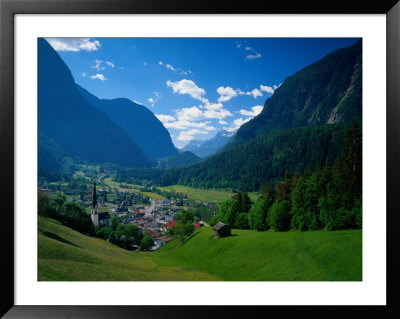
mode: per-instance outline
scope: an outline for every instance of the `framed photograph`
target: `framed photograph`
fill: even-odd
[[[400,4],[394,1],[329,1],[317,4],[311,1],[258,2],[242,3],[163,1],[1,1],[1,39],[0,110],[3,223],[1,315],[7,318],[86,318],[219,316],[254,313],[277,315],[351,317],[355,315],[388,318],[399,316],[396,247],[399,243],[397,205],[399,110]]]

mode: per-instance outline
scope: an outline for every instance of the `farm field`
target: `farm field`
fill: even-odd
[[[234,193],[228,190],[211,189],[207,189],[193,188],[188,186],[178,185],[171,185],[173,186],[159,187],[158,188],[163,191],[171,191],[178,192],[186,194],[189,198],[197,201],[206,202],[211,202],[219,204],[228,199],[231,198]],[[249,193],[250,199],[255,200],[258,196],[254,193]]]

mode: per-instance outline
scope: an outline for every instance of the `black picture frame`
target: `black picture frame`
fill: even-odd
[[[0,162],[1,200],[2,204],[1,217],[1,271],[0,275],[1,303],[0,314],[6,318],[132,318],[189,317],[194,318],[262,315],[273,317],[277,316],[345,318],[359,316],[375,318],[400,318],[399,295],[399,230],[399,206],[397,186],[399,179],[400,149],[398,139],[400,131],[400,3],[396,0],[304,0],[258,1],[250,0],[239,2],[230,1],[229,6],[221,0],[186,1],[182,0],[56,0],[49,1],[31,0],[0,0]],[[14,300],[14,175],[14,14],[37,14],[117,14],[124,13],[147,14],[227,14],[231,13],[242,14],[379,14],[385,14],[387,19],[387,81],[386,130],[387,162],[386,172],[387,180],[387,302],[386,306],[222,306],[16,306]]]

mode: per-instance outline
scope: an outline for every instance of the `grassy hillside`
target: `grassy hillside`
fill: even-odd
[[[214,281],[218,280],[247,281],[362,281],[362,234],[361,230],[297,232],[276,233],[272,231],[264,232],[233,230],[233,237],[213,240],[211,227],[203,227],[196,231],[190,240],[183,244],[173,242],[163,247],[160,251],[147,253],[126,251],[100,239],[88,237],[61,225],[54,221],[40,218],[38,237],[38,281],[181,281]]]
[[[154,260],[164,266],[173,266],[190,267],[219,276],[225,280],[236,281],[362,281],[362,230],[291,232],[260,232],[245,230],[232,230],[233,237],[213,239],[211,227],[204,227],[198,230],[189,241],[182,245],[176,243],[176,247],[166,246],[154,254]]]
[[[206,280],[210,281],[221,280],[218,276],[208,274],[189,268],[162,266],[153,260],[152,253],[138,253],[125,250],[103,240],[86,236],[61,225],[51,220],[39,218],[38,247],[38,281],[149,281],[175,281],[186,280],[191,281]]]

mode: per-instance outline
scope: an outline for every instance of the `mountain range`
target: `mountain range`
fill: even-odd
[[[189,142],[186,146],[181,149],[181,151],[189,151],[201,158],[204,158],[216,153],[233,139],[231,138],[235,135],[236,131],[232,131],[230,132],[226,130],[220,130],[214,137],[208,140],[197,140],[195,139]]]
[[[69,69],[56,52],[44,38],[38,38],[38,156],[39,168],[56,169],[62,169],[64,160],[68,157],[80,161],[91,163],[109,163],[125,167],[150,167],[154,165],[154,159],[178,154],[178,150],[174,146],[168,132],[154,114],[145,107],[126,99],[101,100],[76,84]]]
[[[125,167],[159,167],[155,170],[142,170],[139,175],[144,178],[147,174],[153,182],[161,184],[177,184],[206,187],[240,187],[246,184],[247,190],[258,189],[264,181],[278,181],[286,170],[293,171],[323,165],[327,161],[331,163],[340,155],[349,123],[362,121],[362,40],[349,47],[337,50],[285,79],[283,83],[265,103],[261,113],[240,127],[237,132],[219,131],[215,137],[207,141],[193,141],[183,148],[181,154],[173,145],[170,136],[159,120],[146,108],[126,99],[102,100],[76,85],[67,66],[45,40],[39,38],[39,167],[58,168],[63,157],[74,157],[93,163],[111,163]],[[199,157],[207,158],[201,161]]]
[[[155,158],[162,158],[179,153],[173,144],[169,132],[151,111],[144,106],[137,104],[126,98],[110,99],[100,99],[78,85],[78,89],[87,102],[101,111],[112,121],[125,131],[132,140],[139,145],[146,154]]]
[[[240,127],[233,141],[233,145],[241,144],[263,134],[277,130],[304,126],[350,122],[354,120],[361,121],[362,117],[362,39],[351,46],[336,50],[323,58],[299,71],[286,79],[270,98],[266,100],[262,113]]]
[[[148,174],[149,178],[160,184],[178,184],[206,188],[243,187],[249,190],[259,190],[264,182],[276,182],[282,179],[287,169],[292,174],[297,170],[300,174],[308,167],[323,166],[327,161],[330,165],[342,154],[347,130],[353,122],[361,123],[362,117],[362,45],[361,40],[350,47],[337,50],[286,79],[283,83],[265,103],[261,113],[239,128],[232,141],[215,154],[199,163],[180,168]]]

